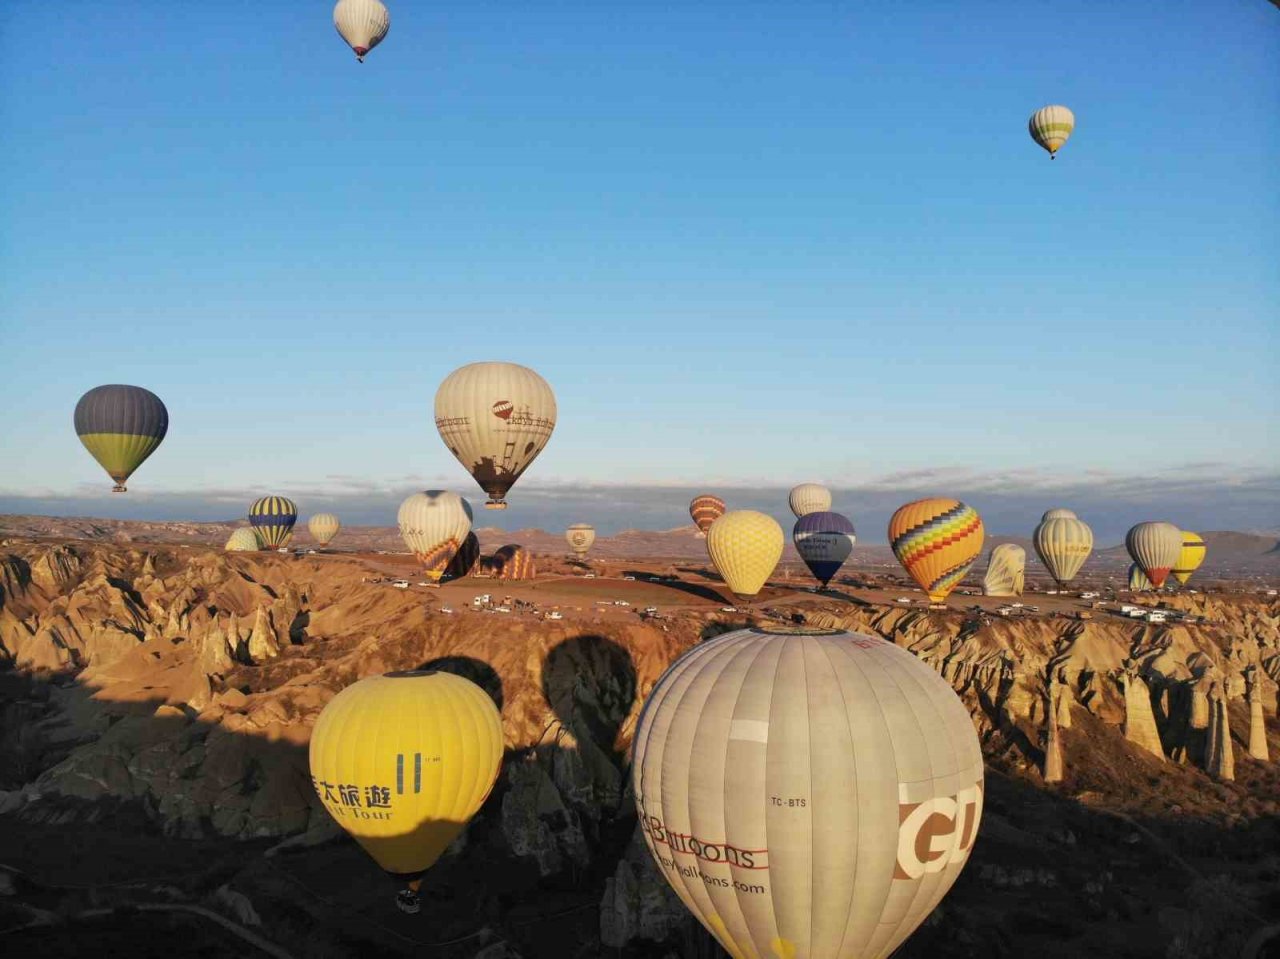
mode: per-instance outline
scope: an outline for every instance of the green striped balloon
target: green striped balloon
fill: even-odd
[[[1042,108],[1033,114],[1029,122],[1029,132],[1036,143],[1049,152],[1051,158],[1055,158],[1058,150],[1063,146],[1074,130],[1075,118],[1071,110],[1063,105],[1050,105]]]

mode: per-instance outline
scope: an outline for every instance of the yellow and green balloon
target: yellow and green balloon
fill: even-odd
[[[157,395],[142,387],[120,384],[97,386],[85,393],[77,403],[74,413],[74,427],[82,444],[115,482],[112,492],[126,492],[126,482],[132,473],[156,450],[166,436],[169,422],[167,408]]]

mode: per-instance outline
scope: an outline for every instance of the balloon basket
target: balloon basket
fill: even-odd
[[[504,510],[508,508],[508,504],[504,501],[496,500],[488,500],[485,504],[485,508],[491,510]]]
[[[112,491],[114,493],[122,493],[127,492],[127,487],[122,484],[117,484],[113,486]]]

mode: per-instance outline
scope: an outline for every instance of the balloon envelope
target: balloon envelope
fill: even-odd
[[[908,573],[928,595],[932,603],[942,603],[967,572],[981,551],[984,535],[982,520],[976,510],[957,500],[948,498],[930,498],[911,502],[899,508],[889,522],[888,535],[893,552]]]
[[[1093,546],[1092,529],[1069,510],[1058,509],[1047,512],[1033,534],[1033,544],[1037,554],[1049,573],[1059,585],[1064,585],[1074,578],[1090,554]]]
[[[441,384],[435,396],[435,424],[444,443],[489,496],[485,508],[506,509],[505,495],[545,446],[555,428],[557,409],[554,394],[545,380],[531,369],[507,362],[485,362],[466,365],[452,372]]]
[[[1074,115],[1069,108],[1059,105],[1051,105],[1042,108],[1033,114],[1029,122],[1029,132],[1037,144],[1054,156],[1074,130],[1075,120]]]
[[[499,548],[495,553],[493,559],[493,574],[503,580],[530,580],[536,577],[536,566],[533,553],[525,547],[515,544],[510,544]]]
[[[851,521],[839,513],[825,511],[808,513],[798,519],[793,528],[793,541],[797,551],[813,575],[825,588],[852,552],[856,539],[855,529]]]
[[[253,528],[249,527],[242,527],[233,531],[224,545],[224,551],[258,551],[261,547],[258,537]]]
[[[398,511],[397,520],[403,541],[425,567],[429,578],[438,581],[453,558],[463,544],[471,530],[472,512],[466,500],[454,492],[446,490],[430,490],[412,494],[403,501]]]
[[[336,515],[329,513],[320,513],[311,517],[308,521],[308,530],[319,545],[325,546],[332,540],[339,530],[341,525]]]
[[[1195,571],[1204,561],[1207,551],[1203,538],[1199,534],[1188,531],[1182,531],[1183,540],[1180,554],[1175,566],[1171,571],[1173,575],[1181,585],[1185,585]]]
[[[1129,568],[1128,573],[1128,587],[1130,591],[1140,592],[1141,591],[1149,591],[1153,589],[1151,582],[1137,563],[1132,563]]]
[[[973,847],[983,808],[983,761],[975,729],[965,706],[937,673],[909,652],[879,638],[834,630],[796,630],[770,627],[739,630],[695,646],[667,668],[645,703],[634,738],[633,785],[643,836],[660,872],[686,906],[735,959],[880,959],[889,955],[927,917],[956,880]]]
[[[1024,588],[1026,553],[1022,547],[1011,543],[999,544],[992,550],[983,582],[984,594],[988,596],[1011,596],[1022,595]]]
[[[756,511],[746,510],[728,511],[713,523],[707,534],[707,547],[711,561],[731,591],[740,596],[751,596],[757,594],[776,567],[783,551],[784,537],[781,527],[772,517]]]
[[[1144,522],[1136,525],[1129,530],[1126,536],[1126,548],[1134,562],[1140,567],[1154,588],[1161,588],[1170,571],[1176,564],[1181,554],[1183,543],[1182,531],[1172,524],[1165,522]]]
[[[565,532],[566,541],[575,556],[584,557],[594,543],[596,536],[594,528],[588,524],[572,524]]]
[[[726,512],[726,505],[723,499],[711,494],[702,494],[693,498],[690,504],[689,511],[700,533],[705,535],[712,523]]]
[[[283,497],[274,495],[261,498],[251,506],[248,516],[249,521],[262,544],[268,548],[278,548],[284,546],[290,540],[297,517],[297,508],[293,501]]]
[[[84,394],[77,403],[73,418],[75,430],[82,444],[115,482],[114,492],[126,492],[126,480],[158,447],[167,433],[169,419],[165,405],[155,394],[141,387],[118,384],[97,386]]]
[[[379,0],[338,0],[333,11],[334,25],[339,34],[355,53],[358,61],[363,62],[364,56],[384,39],[389,29],[390,18],[388,8]]]
[[[813,512],[829,511],[832,503],[832,496],[828,489],[818,484],[806,483],[795,487],[790,491],[788,499],[789,506],[794,514],[798,518]]]
[[[496,780],[504,751],[501,719],[491,697],[470,680],[445,672],[403,672],[365,678],[342,690],[327,704],[314,725],[309,750],[312,783],[324,807],[385,871],[397,877],[415,877],[431,866],[480,808]]]

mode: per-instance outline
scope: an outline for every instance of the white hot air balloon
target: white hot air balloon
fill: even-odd
[[[340,35],[355,53],[358,61],[362,63],[365,55],[384,39],[389,29],[390,19],[388,8],[378,0],[338,0],[333,10],[334,25]]]
[[[450,561],[466,541],[472,525],[472,510],[466,500],[452,491],[431,490],[413,494],[400,505],[397,519],[402,538],[408,547],[427,568],[427,575],[438,581]]]
[[[329,513],[319,513],[312,516],[308,521],[308,530],[311,535],[321,547],[327,546],[340,530],[341,525],[336,515]]]
[[[470,364],[453,371],[439,386],[434,403],[435,421],[441,439],[489,496],[486,509],[506,509],[505,494],[547,444],[556,424],[557,408],[554,394],[548,383],[534,370],[509,362],[483,362]]]
[[[795,516],[799,518],[810,513],[830,511],[832,500],[831,492],[825,487],[814,483],[804,483],[795,487],[790,491],[788,499],[789,505]]]
[[[251,527],[241,527],[232,532],[225,544],[224,551],[257,551],[262,547],[257,535]]]
[[[1068,509],[1057,508],[1047,511],[1033,533],[1033,546],[1042,563],[1059,586],[1064,586],[1074,578],[1092,551],[1093,539],[1091,528]]]
[[[676,660],[660,678],[641,711],[634,739],[633,784],[643,836],[662,876],[734,959],[881,959],[890,955],[937,906],[964,867],[978,831],[983,801],[983,759],[971,717],[949,685],[929,666],[892,642],[856,633],[771,626],[739,630],[697,645]]]
[[[996,546],[990,554],[987,571],[983,580],[984,596],[1009,596],[1022,595],[1024,588],[1026,552],[1023,548],[1015,544],[1005,543]]]
[[[1074,131],[1075,119],[1073,112],[1064,105],[1050,105],[1037,110],[1029,120],[1029,131],[1034,141],[1048,152],[1052,159],[1056,159],[1056,154]]]

